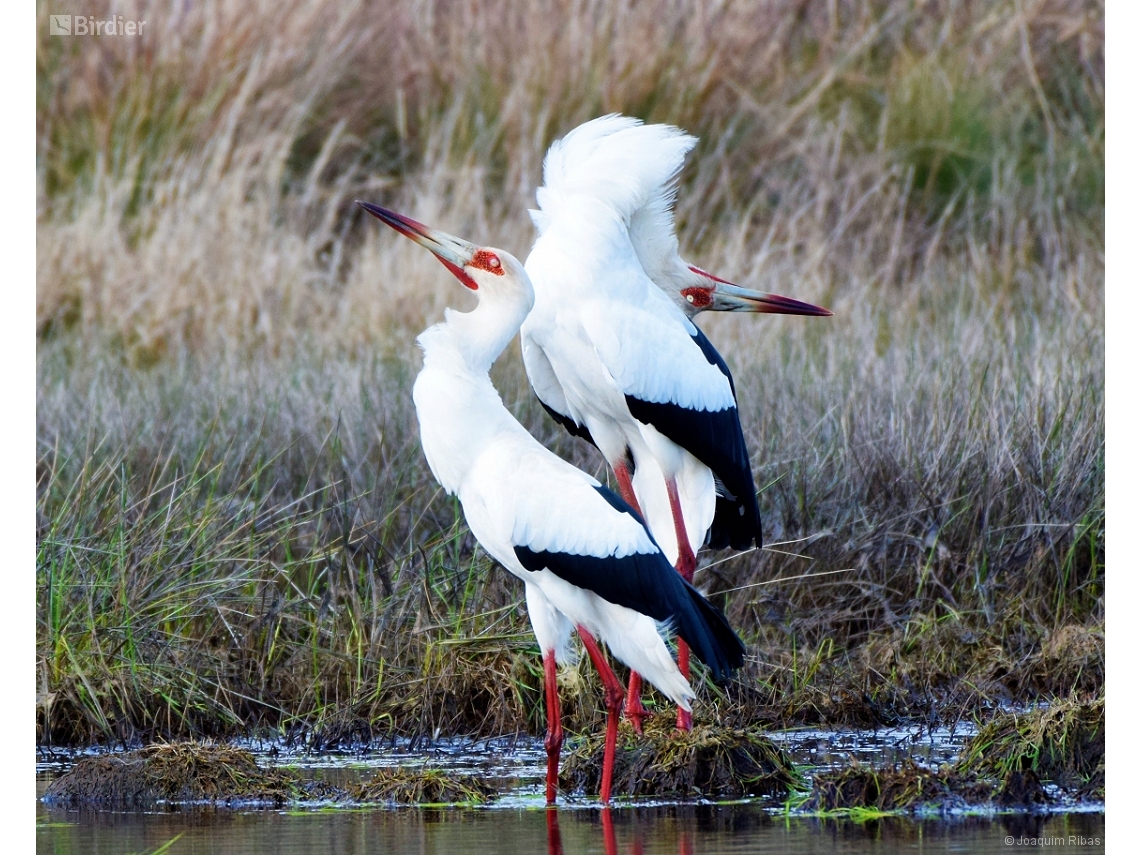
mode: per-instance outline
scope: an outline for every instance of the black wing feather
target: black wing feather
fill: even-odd
[[[726,363],[719,353],[699,328],[694,326],[696,332],[692,337],[702,352],[708,362],[718,368],[729,381],[734,400],[736,399],[734,380]]]
[[[716,412],[692,410],[674,404],[647,402],[628,395],[626,399],[631,414],[639,421],[651,425],[709,467],[728,495],[718,494],[708,545],[713,548],[747,549],[753,545],[762,546],[762,528],[746,444],[736,407]],[[727,365],[711,343],[698,328],[692,337],[709,363],[717,367],[729,381],[735,401],[735,386]]]
[[[721,682],[743,663],[744,646],[732,629],[723,613],[709,602],[671,567],[661,552],[636,553],[620,558],[612,556],[587,556],[547,551],[535,551],[519,544],[513,550],[524,568],[532,572],[547,569],[574,586],[591,591],[607,601],[645,614],[658,621],[670,623],[678,635],[687,642],[697,657],[709,667],[715,681]],[[596,488],[614,508],[639,519],[632,509],[618,496],[603,486]]]
[[[553,420],[564,428],[572,435],[583,439],[597,447],[588,428],[584,425],[580,425],[568,416],[557,411],[539,399],[543,407]]]

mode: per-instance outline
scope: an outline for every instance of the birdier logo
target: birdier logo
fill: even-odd
[[[106,19],[97,19],[93,17],[80,15],[54,15],[49,15],[49,35],[70,36],[70,35],[121,36],[133,37],[142,35],[147,21],[126,20],[120,15],[113,15]]]

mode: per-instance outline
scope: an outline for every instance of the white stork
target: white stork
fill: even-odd
[[[521,262],[502,250],[478,247],[380,207],[359,202],[370,213],[435,254],[460,282],[478,294],[479,306],[469,314],[446,310],[445,321],[426,330],[417,340],[424,353],[424,366],[412,388],[423,448],[433,474],[448,493],[458,495],[471,532],[492,557],[524,581],[529,618],[543,654],[547,713],[547,802],[555,801],[562,736],[555,663],[566,659],[571,629],[576,628],[604,683],[608,715],[601,798],[609,801],[618,720],[625,692],[594,639],[601,639],[619,660],[642,674],[682,709],[689,710],[695,692],[672,659],[660,631],[667,626],[688,643],[717,679],[724,679],[743,662],[744,647],[722,614],[674,571],[639,516],[619,496],[543,447],[508,412],[488,377],[490,367],[516,333],[534,302],[533,288]]]
[[[761,520],[732,379],[724,360],[690,318],[704,309],[829,316],[828,310],[785,297],[746,290],[684,262],[679,254],[672,213],[676,176],[696,139],[669,125],[643,126],[639,120],[611,115],[585,123],[551,146],[544,162],[544,186],[537,191],[539,210],[530,212],[540,235],[525,265],[536,290],[535,307],[522,326],[523,359],[534,390],[549,414],[571,432],[595,444],[613,469],[623,498],[641,511],[662,548],[684,578],[691,582],[696,563],[695,549],[707,542],[712,548],[761,546]],[[632,674],[626,712],[639,731],[642,715],[638,674]],[[688,677],[688,650],[680,647],[681,671]],[[692,726],[686,710],[680,710],[678,727]]]

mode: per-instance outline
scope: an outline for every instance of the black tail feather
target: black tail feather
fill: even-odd
[[[733,630],[723,612],[711,603],[698,591],[678,576],[687,590],[690,608],[683,611],[677,626],[677,634],[688,643],[692,651],[711,671],[714,682],[721,683],[727,680],[731,673],[743,665],[745,646]]]
[[[730,548],[737,550],[744,550],[763,546],[761,521],[753,484],[748,483],[749,491],[740,498],[728,498],[718,495],[716,499],[714,520],[710,529],[707,544],[710,548],[717,549]]]

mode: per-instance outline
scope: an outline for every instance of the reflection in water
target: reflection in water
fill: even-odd
[[[1104,813],[918,819],[898,817],[865,822],[786,815],[766,804],[639,804],[599,810],[597,803],[569,799],[553,811],[544,808],[542,781],[547,757],[540,742],[490,740],[478,743],[437,743],[430,752],[411,746],[351,756],[279,753],[271,762],[292,763],[342,788],[379,768],[428,762],[460,774],[478,774],[508,795],[490,807],[478,809],[233,810],[185,807],[147,813],[78,812],[50,809],[37,801],[37,852],[65,855],[152,852],[181,834],[168,855],[271,853],[278,855],[401,853],[428,855],[483,852],[511,855],[611,855],[728,855],[736,853],[888,853],[952,851],[974,853],[1009,853],[1047,848],[1051,852],[1095,853],[1104,849]],[[919,756],[933,765],[954,759],[967,732],[895,730],[844,733],[799,731],[778,735],[799,765],[821,769],[856,757],[868,763],[889,763],[902,756]],[[38,769],[36,800],[68,763],[50,759]],[[1049,846],[1008,845],[1007,840],[1050,840]]]
[[[574,818],[600,822],[601,839],[605,855],[661,853],[692,855],[698,850],[704,853],[753,852],[809,853],[822,852],[893,852],[953,850],[975,853],[1010,851],[1010,840],[1050,840],[1050,851],[1092,853],[1104,850],[1103,814],[1001,816],[996,818],[960,817],[953,820],[918,820],[896,817],[860,822],[848,820],[780,817],[778,822],[766,813],[740,823],[715,814],[744,812],[745,805],[693,810],[619,811],[630,833],[623,836],[623,846],[619,847],[613,809],[605,807],[596,813],[575,812]],[[546,809],[547,855],[565,855],[557,808]],[[569,850],[573,852],[597,851],[595,845]],[[728,833],[724,835],[707,834],[717,828]]]
[[[1092,853],[1104,850],[1104,815],[1100,813],[1045,816],[959,817],[947,820],[892,818],[861,823],[790,816],[753,804],[723,805],[679,804],[598,809],[596,805],[565,806],[555,809],[521,805],[481,809],[255,810],[186,809],[149,813],[76,812],[49,810],[41,804],[38,809],[37,852],[76,855],[115,852],[150,853],[179,834],[168,855],[271,853],[278,855],[393,853],[437,855],[472,852],[503,853],[507,855],[596,855],[729,855],[733,853],[887,853],[952,851],[975,853],[1011,853],[1005,838],[1100,839],[1097,845],[1049,845],[1049,851]]]

